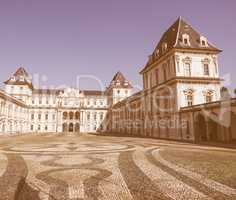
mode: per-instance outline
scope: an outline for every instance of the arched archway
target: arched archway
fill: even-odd
[[[73,132],[74,131],[74,127],[73,123],[70,123],[69,126],[69,132]]]
[[[67,123],[63,123],[63,132],[67,132],[68,131],[68,127]]]
[[[80,119],[80,112],[77,111],[75,114],[75,119],[78,120]]]
[[[66,118],[67,120],[68,114],[67,112],[63,112],[63,117],[64,121]]]
[[[195,134],[196,140],[201,141],[207,141],[207,131],[205,118],[202,114],[198,114],[197,118],[196,116]]]

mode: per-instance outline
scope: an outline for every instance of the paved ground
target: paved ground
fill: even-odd
[[[25,136],[21,136],[9,138],[5,137],[0,137],[0,199],[5,200],[15,199],[24,200],[54,200],[58,199],[67,200],[71,199],[102,200],[156,200],[161,199],[165,200],[176,199],[198,200],[215,199],[219,200],[228,199],[236,199],[236,150],[212,147],[199,146],[195,145],[161,140],[122,137],[94,136],[56,135],[52,134],[51,135]]]

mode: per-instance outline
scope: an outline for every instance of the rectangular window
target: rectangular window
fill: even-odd
[[[193,96],[192,95],[188,95],[186,96],[187,100],[187,106],[192,106],[193,104]]]
[[[31,120],[34,120],[34,114],[31,114]]]
[[[156,81],[156,85],[158,85],[159,81],[158,73],[158,69],[155,70]]]
[[[35,130],[34,129],[34,126],[32,124],[31,126],[31,131]]]
[[[163,71],[164,81],[168,80],[167,79],[167,75],[166,68],[163,68]]]
[[[208,64],[204,64],[204,74],[205,76],[209,76],[209,65]]]
[[[217,64],[216,66],[215,64],[215,73],[218,74]]]
[[[100,120],[103,120],[103,113],[101,113],[100,116]]]
[[[48,114],[45,114],[45,119],[48,120]]]
[[[208,103],[212,102],[212,95],[206,95],[206,103]]]
[[[184,70],[185,68],[184,72],[185,71],[184,75],[187,76],[191,76],[191,67],[190,63],[185,63],[185,67]]]
[[[38,114],[38,119],[41,120],[41,114]]]

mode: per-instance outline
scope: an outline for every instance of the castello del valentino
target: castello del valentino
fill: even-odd
[[[41,132],[53,133],[72,132],[76,133],[97,132],[110,132],[137,136],[169,139],[200,142],[205,141],[217,141],[228,142],[236,139],[236,118],[236,99],[222,96],[222,88],[219,70],[218,56],[222,51],[214,45],[204,36],[183,19],[179,17],[164,33],[153,52],[149,57],[147,63],[140,72],[143,79],[143,89],[133,95],[131,84],[120,71],[115,75],[105,91],[82,90],[78,88],[46,89],[35,88],[29,75],[25,68],[19,67],[14,74],[4,82],[5,88],[0,91],[0,134],[36,133]]]

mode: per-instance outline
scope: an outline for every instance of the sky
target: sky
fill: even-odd
[[[23,66],[35,78],[40,78],[34,83],[40,87],[55,87],[65,85],[74,87],[78,76],[82,77],[80,83],[80,89],[99,89],[102,81],[103,87],[107,86],[116,72],[121,71],[130,82],[137,88],[142,87],[142,80],[139,72],[145,65],[148,57],[152,52],[163,33],[177,18],[181,16],[219,48],[223,50],[220,56],[220,71],[222,76],[230,80],[225,83],[227,87],[236,88],[236,79],[233,75],[236,71],[235,61],[236,45],[236,11],[236,0],[230,0],[221,1],[211,0],[90,0],[0,0],[0,82],[5,81],[19,66]]]

